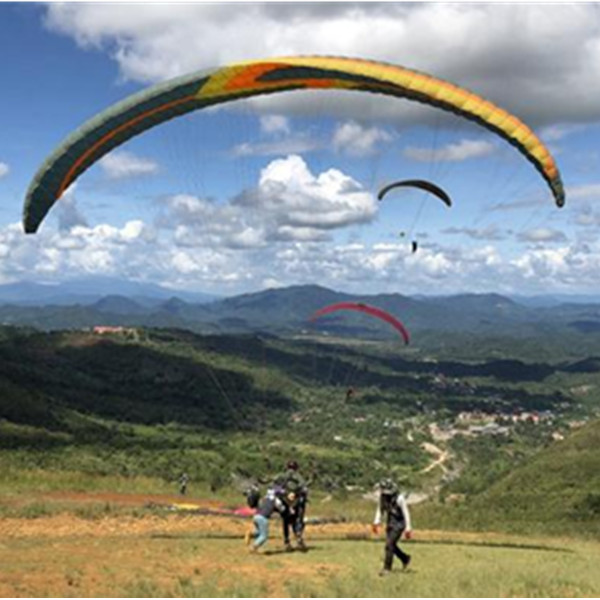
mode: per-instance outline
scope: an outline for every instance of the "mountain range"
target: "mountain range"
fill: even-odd
[[[101,281],[102,285],[91,288],[82,281],[60,286],[43,286],[39,284],[16,284],[0,286],[0,323],[6,325],[29,326],[44,330],[89,328],[98,325],[157,327],[175,327],[205,333],[248,333],[265,332],[282,335],[319,333],[334,336],[363,336],[367,338],[393,339],[395,331],[386,324],[359,313],[339,312],[313,322],[309,319],[315,311],[329,304],[342,301],[355,301],[374,305],[393,314],[402,321],[411,332],[463,332],[492,336],[536,336],[555,333],[596,334],[600,331],[600,303],[547,303],[543,306],[520,301],[498,294],[463,294],[441,297],[411,297],[399,294],[354,295],[315,285],[302,285],[271,289],[224,298],[171,290],[158,286],[105,279]]]

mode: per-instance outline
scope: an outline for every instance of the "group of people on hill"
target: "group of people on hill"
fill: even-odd
[[[285,472],[278,475],[262,498],[258,486],[253,486],[245,492],[249,506],[257,510],[253,518],[254,530],[246,533],[245,541],[251,552],[256,553],[267,542],[269,535],[269,520],[276,513],[282,517],[284,545],[287,551],[293,551],[289,533],[293,533],[299,550],[306,551],[307,547],[304,540],[305,513],[308,500],[308,485],[300,473],[298,463],[292,460],[287,463]],[[405,498],[394,481],[386,478],[378,483],[378,504],[372,527],[374,533],[378,535],[384,518],[386,539],[383,568],[380,572],[381,577],[387,575],[392,571],[394,556],[399,559],[404,570],[408,567],[411,561],[411,556],[403,551],[398,544],[404,533],[405,539],[412,539],[412,529],[409,509]]]
[[[290,552],[294,549],[291,542],[290,533],[294,535],[298,549],[302,551],[307,549],[304,540],[305,512],[308,499],[308,485],[300,473],[298,463],[292,460],[287,463],[285,471],[275,477],[271,486],[261,499],[258,487],[252,486],[246,493],[248,505],[257,510],[253,518],[254,524],[254,531],[249,531],[246,536],[246,542],[252,552],[256,552],[266,543],[269,533],[269,519],[276,513],[280,515],[282,520],[285,549]]]

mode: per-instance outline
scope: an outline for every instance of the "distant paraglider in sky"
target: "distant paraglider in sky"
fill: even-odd
[[[396,188],[409,187],[421,189],[430,193],[436,196],[449,207],[453,205],[450,197],[443,189],[431,182],[426,180],[411,180],[403,180],[392,183],[383,187],[378,194],[378,200],[382,200],[390,191]]]
[[[343,311],[347,310],[361,312],[382,320],[388,323],[398,331],[402,337],[405,344],[409,344],[410,340],[410,335],[403,323],[390,313],[373,306],[358,302],[342,302],[329,305],[315,312],[310,318],[312,322],[323,316],[339,311]]]
[[[398,188],[415,188],[426,191],[440,199],[446,206],[451,207],[452,205],[452,201],[449,195],[441,188],[430,181],[417,179],[411,179],[407,180],[400,180],[385,186],[378,192],[378,200],[383,200],[386,195],[392,190]],[[414,239],[411,243],[411,251],[414,255],[418,248],[418,242]],[[401,237],[405,237],[405,232],[400,232]]]
[[[24,204],[23,222],[25,233],[35,233],[51,208],[78,177],[112,150],[134,137],[164,122],[192,111],[249,97],[308,89],[335,89],[380,94],[421,102],[464,117],[494,132],[515,146],[536,168],[550,187],[556,204],[562,207],[565,197],[561,177],[552,155],[532,130],[515,116],[474,93],[444,80],[403,67],[361,59],[338,57],[299,56],[242,62],[181,77],[154,86],[128,97],[89,120],[71,134],[43,163],[30,184]]]

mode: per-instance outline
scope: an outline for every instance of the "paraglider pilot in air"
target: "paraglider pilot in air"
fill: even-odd
[[[373,532],[378,534],[382,516],[386,514],[386,538],[384,564],[379,574],[383,576],[391,572],[394,555],[401,561],[404,569],[408,567],[412,557],[399,549],[398,542],[405,532],[405,539],[411,539],[412,535],[410,515],[406,501],[395,483],[389,479],[384,479],[378,484],[379,492],[379,500],[373,524]]]

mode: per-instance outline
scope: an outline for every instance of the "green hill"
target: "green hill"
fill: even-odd
[[[518,464],[490,485],[485,490],[466,499],[462,504],[452,505],[453,496],[448,497],[445,505],[432,503],[422,508],[421,519],[430,527],[448,527],[462,529],[488,529],[524,533],[551,533],[557,535],[577,534],[597,538],[600,534],[600,420],[595,420],[571,432],[562,440],[554,442],[525,460],[514,457]],[[490,467],[493,460],[490,456]]]
[[[599,457],[591,450],[598,446],[599,428],[587,427],[560,442],[552,442],[553,431],[567,432],[570,419],[588,417],[597,407],[600,379],[593,356],[570,363],[525,362],[482,358],[479,362],[454,360],[380,344],[319,343],[313,339],[285,339],[270,335],[200,335],[191,331],[170,329],[136,329],[100,335],[87,331],[57,331],[48,333],[0,327],[0,490],[28,489],[23,473],[34,473],[29,482],[57,471],[82,474],[157,477],[171,483],[185,470],[194,480],[218,488],[242,479],[270,477],[293,455],[321,491],[362,496],[379,478],[390,475],[403,481],[409,490],[433,497],[461,494],[467,498],[458,508],[433,502],[428,507],[436,517],[423,519],[430,528],[447,516],[449,526],[511,528],[538,523],[560,529],[570,523],[580,528],[598,521]],[[539,425],[512,422],[511,415],[536,411],[543,416]],[[434,443],[452,455],[443,468],[430,453]],[[459,420],[463,412],[487,421],[492,430]],[[434,428],[453,439],[432,438]]]
[[[505,519],[518,526],[524,523],[542,522],[546,524],[552,523],[553,529],[568,528],[570,522],[576,521],[585,529],[600,535],[600,420],[596,420],[573,432],[564,439],[552,445],[496,483],[474,501],[473,506],[478,510],[486,510],[497,519]]]

